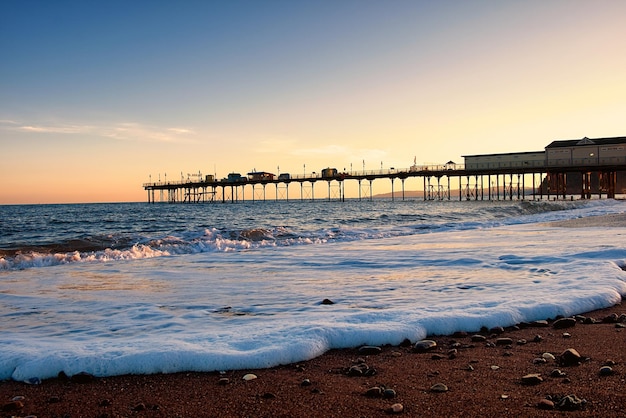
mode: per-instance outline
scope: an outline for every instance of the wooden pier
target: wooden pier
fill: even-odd
[[[591,198],[592,182],[597,183],[597,197],[615,198],[616,172],[626,170],[625,166],[602,167],[602,169],[587,166],[550,168],[545,167],[468,170],[463,167],[450,168],[445,166],[421,166],[417,168],[339,173],[328,178],[313,172],[307,175],[291,176],[287,179],[260,180],[242,179],[235,181],[220,180],[184,181],[147,183],[143,185],[148,195],[148,202],[191,203],[232,202],[278,200],[345,200],[345,182],[352,181],[358,183],[358,200],[373,199],[373,181],[386,179],[390,182],[391,200],[396,200],[396,187],[400,187],[398,199],[405,200],[405,181],[411,178],[421,178],[423,200],[492,200],[561,199],[576,195],[583,199]],[[581,176],[580,189],[567,189],[567,175],[576,174]],[[316,182],[326,182],[327,193],[319,198],[314,195]],[[289,192],[296,188],[296,196]]]
[[[212,176],[195,175],[190,178],[177,181],[151,182],[143,184],[149,203],[161,202],[180,203],[230,202],[280,200],[316,200],[315,187],[317,182],[327,182],[327,194],[320,199],[345,201],[345,186],[347,182],[356,182],[358,187],[358,200],[373,199],[373,181],[385,179],[391,182],[391,200],[395,200],[398,183],[400,187],[400,198],[405,201],[405,182],[409,179],[418,178],[422,184],[422,200],[450,200],[454,199],[463,200],[487,200],[564,199],[578,197],[589,200],[594,193],[600,198],[613,198],[626,190],[618,190],[618,174],[626,175],[626,137],[555,141],[548,145],[544,151],[464,156],[465,164],[459,165],[451,161],[441,165],[414,165],[405,169],[393,168],[369,171],[339,171],[333,168],[327,168],[318,173],[295,175],[282,174],[277,177],[271,173],[261,172],[248,173],[247,177],[232,172],[227,178],[217,180]],[[290,187],[298,188],[296,198],[290,197]]]

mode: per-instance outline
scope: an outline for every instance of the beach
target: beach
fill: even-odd
[[[623,391],[626,378],[626,308],[621,302],[607,308],[581,312],[589,299],[582,294],[575,297],[578,302],[564,300],[560,309],[556,301],[560,295],[550,294],[546,300],[550,303],[533,305],[526,315],[534,320],[504,327],[483,328],[457,333],[446,324],[479,324],[483,320],[463,312],[453,312],[440,325],[449,335],[427,335],[423,338],[390,345],[358,346],[329,350],[306,361],[286,361],[281,366],[226,369],[221,371],[119,374],[98,375],[90,372],[61,373],[57,376],[38,379],[7,379],[0,382],[1,417],[331,417],[373,417],[394,415],[443,417],[480,416],[536,416],[617,417],[626,416],[626,396]],[[537,238],[547,239],[565,227],[575,255],[561,270],[565,280],[573,274],[571,268],[582,263],[603,263],[604,269],[587,281],[600,281],[605,273],[621,277],[624,269],[619,239],[626,215],[619,213],[548,222],[530,227],[494,229],[491,237],[499,243],[530,233],[533,240],[527,239],[529,254],[536,251]],[[516,270],[520,262],[541,265],[548,257],[544,254],[537,263],[530,255],[526,256],[518,244],[515,258],[492,249],[496,261],[504,261],[500,274]],[[607,234],[613,226],[619,228],[609,235],[611,247],[606,256],[585,255],[582,244],[594,234]],[[77,370],[76,364],[92,364],[98,357],[81,355],[69,359],[62,370]],[[217,312],[229,321],[248,320],[249,316],[225,308]],[[111,291],[130,291],[117,280],[113,289],[98,286],[94,295],[101,297]],[[329,316],[343,307],[341,300],[335,305],[315,304],[308,315],[323,307]],[[458,302],[472,297],[468,283],[456,288]],[[573,283],[564,282],[566,292],[578,290],[586,281],[579,279]],[[562,310],[570,312],[568,318],[540,316]],[[454,243],[457,236],[472,237],[465,232],[451,232],[447,239]],[[101,264],[87,264],[75,270],[84,274]],[[66,333],[67,347],[77,347],[83,340],[70,341],[72,335]],[[532,268],[530,277],[546,277],[546,271]],[[604,303],[615,295],[614,291],[596,300]],[[52,369],[43,361],[36,363],[41,371]],[[154,347],[165,352],[168,341],[162,340],[163,347]],[[285,345],[296,336],[284,335]],[[541,248],[555,248],[552,240]],[[482,270],[471,271],[478,280]],[[514,290],[506,297],[515,301]],[[545,290],[548,282],[537,281]],[[132,269],[127,276],[136,275],[138,270]],[[13,277],[19,273],[8,272],[5,277]],[[504,309],[497,320],[507,317]],[[253,251],[237,255],[250,257]],[[485,247],[480,247],[480,254],[486,255]],[[455,271],[462,272],[460,260]],[[383,332],[384,325],[380,323],[378,333]],[[428,240],[420,249],[432,245]],[[561,292],[557,287],[547,293]],[[95,290],[80,288],[81,293]],[[283,259],[273,257],[273,264]],[[438,275],[444,270],[432,270]]]
[[[431,336],[438,346],[425,352],[415,352],[414,345],[383,346],[377,355],[357,349],[332,350],[313,360],[266,369],[230,371],[219,373],[183,373],[95,378],[88,375],[50,379],[36,385],[7,381],[0,383],[3,416],[72,417],[118,417],[135,416],[158,417],[371,417],[394,415],[441,417],[479,416],[534,416],[619,417],[626,416],[626,395],[623,390],[626,377],[626,332],[620,315],[626,314],[626,307],[617,305],[577,317],[575,324],[561,329],[553,322],[522,325],[501,330],[482,331],[486,341],[474,342],[471,335]],[[574,348],[580,355],[580,361],[574,365],[561,364],[558,359],[566,350]],[[538,373],[542,381],[525,384],[522,377]],[[370,375],[352,376],[351,367],[356,366]],[[386,392],[367,393],[375,387],[394,390]],[[444,384],[448,391],[437,392],[437,384]],[[257,379],[243,380],[248,374],[254,374]],[[393,405],[402,412],[390,412]]]

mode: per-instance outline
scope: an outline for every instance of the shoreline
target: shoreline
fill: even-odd
[[[549,227],[583,228],[594,227],[602,227],[606,228],[613,227],[626,227],[626,214],[622,213],[618,214],[611,214],[591,216],[584,217],[560,221],[555,221],[542,224]]]
[[[330,351],[311,360],[265,369],[229,371],[223,374],[215,372],[195,372],[149,375],[132,375],[98,378],[87,375],[50,379],[36,386],[14,381],[0,381],[0,406],[3,417],[112,417],[133,416],[166,417],[313,417],[373,417],[391,415],[444,417],[477,416],[563,416],[563,406],[559,407],[559,401],[569,405],[571,416],[626,417],[626,395],[623,390],[626,380],[626,321],[626,307],[618,305],[580,315],[566,328],[555,327],[553,322],[526,324],[501,330],[483,330],[484,341],[474,341],[471,335],[429,336],[438,346],[426,352],[416,353],[412,344],[381,347],[377,354],[355,348]],[[575,349],[581,356],[578,365],[559,365],[559,358],[567,349]],[[539,380],[525,382],[522,377],[538,373]],[[401,405],[402,412],[391,412],[392,405]],[[436,392],[437,384],[445,384],[446,391]],[[247,374],[254,374],[258,378],[243,380]]]

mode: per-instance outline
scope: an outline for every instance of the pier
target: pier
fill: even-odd
[[[464,156],[465,164],[457,164],[451,161],[440,165],[415,165],[402,169],[393,168],[376,170],[342,171],[332,168],[301,175],[282,174],[278,176],[265,172],[252,172],[245,176],[233,172],[225,178],[218,180],[211,175],[203,177],[199,174],[177,181],[150,182],[143,184],[149,203],[161,202],[178,203],[233,203],[245,201],[290,200],[312,201],[317,200],[345,200],[346,182],[354,182],[359,194],[352,199],[374,199],[373,186],[375,181],[387,180],[390,187],[390,200],[405,199],[406,182],[415,178],[421,187],[421,200],[491,200],[560,199],[572,198],[589,199],[593,196],[612,198],[625,191],[618,189],[618,173],[626,173],[626,137],[610,138],[555,141],[547,146],[545,151]],[[324,196],[315,196],[315,185],[319,182],[326,183]]]

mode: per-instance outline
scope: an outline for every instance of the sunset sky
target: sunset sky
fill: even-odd
[[[179,180],[189,173],[216,174],[220,179],[232,171],[246,173],[254,169],[273,172],[308,173],[328,167],[363,169],[400,168],[426,163],[462,162],[462,155],[542,150],[552,140],[626,136],[626,1],[531,0],[527,1],[370,1],[366,0],[320,1],[269,0],[265,1],[55,1],[3,0],[0,4],[0,182],[0,204],[146,201],[142,183],[165,178]]]

